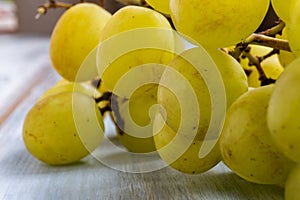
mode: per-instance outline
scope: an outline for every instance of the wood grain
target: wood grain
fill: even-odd
[[[184,174],[167,167],[154,171],[146,173],[126,173],[111,168],[115,166],[107,166],[92,156],[87,157],[77,164],[59,167],[50,166],[42,163],[34,158],[27,152],[22,139],[22,123],[27,112],[42,93],[59,79],[58,75],[53,70],[50,65],[39,65],[37,69],[32,71],[32,75],[27,75],[22,77],[22,83],[31,83],[23,94],[18,96],[16,105],[11,109],[9,109],[9,114],[3,122],[0,128],[0,199],[8,200],[15,199],[102,199],[127,199],[131,200],[138,199],[175,199],[182,200],[187,199],[216,200],[220,199],[225,200],[250,200],[255,199],[272,200],[270,199],[278,200],[283,199],[283,189],[275,186],[267,186],[250,183],[240,178],[221,163],[211,170],[205,173],[198,175],[192,175]],[[24,45],[21,53],[15,56],[18,63],[22,63],[23,67],[33,66],[37,62],[33,56],[31,57],[23,55],[24,52],[32,52],[32,55],[37,55],[41,52],[44,52],[40,56],[47,60],[47,46],[48,38],[32,39],[40,42],[40,44],[45,43],[45,46],[36,46]],[[0,36],[0,44],[9,40],[6,44],[10,48],[18,42],[31,43],[32,38],[16,36]],[[101,147],[106,153],[106,157],[113,159],[119,159],[123,157],[122,154],[116,156],[116,151],[104,142]],[[137,164],[134,157],[127,156],[125,160],[119,163],[125,167],[136,167],[143,166]],[[16,82],[11,83],[18,91],[25,86],[18,81],[21,76],[17,75]],[[8,94],[9,98],[4,97],[4,104],[15,95]],[[13,67],[13,59],[6,63],[7,67]],[[0,93],[8,95],[2,88]],[[18,51],[18,45],[15,45],[15,51]],[[4,50],[1,44],[0,52]],[[6,108],[1,107],[2,111]],[[2,60],[7,58],[1,57]]]

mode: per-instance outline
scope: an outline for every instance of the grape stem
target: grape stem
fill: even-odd
[[[260,34],[253,33],[250,37],[245,40],[245,43],[250,44],[256,44],[264,46],[271,47],[275,49],[278,49],[287,51],[291,51],[287,40],[275,38],[273,37]]]
[[[271,28],[264,31],[258,33],[254,33],[247,38],[243,41],[241,43],[237,44],[233,50],[226,52],[231,55],[235,58],[235,59],[239,61],[240,57],[244,58],[248,58],[249,62],[249,66],[255,66],[258,71],[260,76],[259,80],[261,81],[261,85],[267,85],[275,82],[276,81],[272,79],[267,77],[262,68],[261,63],[263,60],[277,53],[279,53],[279,50],[291,51],[290,47],[287,40],[275,38],[276,34],[281,34],[284,27],[285,27],[285,23],[283,21],[279,21],[277,25]],[[267,54],[263,56],[260,57],[254,56],[250,53],[250,49],[249,44],[254,44],[273,48],[273,50]]]
[[[105,116],[103,115],[107,112],[111,112],[112,110],[109,102],[108,104],[105,105],[107,106],[100,108],[99,109],[99,110],[102,116]]]
[[[249,66],[250,66],[254,65],[256,68],[259,74],[259,80],[261,81],[261,85],[267,85],[273,83],[275,83],[275,80],[267,77],[261,65],[261,61],[275,54],[278,51],[275,49],[273,50],[269,53],[264,56],[261,57],[253,56],[250,52],[251,47],[248,46],[243,52],[242,54],[242,58],[248,58],[249,62]]]
[[[96,103],[99,103],[103,101],[110,101],[111,100],[112,92],[108,91],[107,91],[103,93],[104,94],[99,97],[100,98],[95,98]]]
[[[276,49],[280,50],[291,51],[290,47],[287,40],[275,38],[274,36],[277,34],[280,34],[285,26],[285,24],[283,21],[279,21],[279,23],[275,26],[259,33],[254,33],[247,38],[243,41],[241,43],[237,44],[234,50],[233,50],[228,53],[234,57],[234,58],[238,60],[238,59],[246,48],[249,46],[247,45],[253,44],[270,47]]]
[[[37,13],[35,17],[37,20],[41,15],[45,15],[49,9],[54,8],[62,8],[67,9],[73,6],[74,4],[67,3],[63,2],[61,2],[54,0],[50,0],[44,4],[39,6],[37,9]]]

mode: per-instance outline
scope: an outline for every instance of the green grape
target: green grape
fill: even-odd
[[[110,18],[111,14],[96,4],[88,3],[81,3],[73,6],[62,15],[55,26],[52,33],[50,43],[50,57],[53,65],[57,72],[64,78],[71,81],[86,81],[97,77],[97,72],[95,64],[90,66],[90,69],[85,71],[77,78],[79,70],[84,61],[93,49],[98,45],[100,36],[103,28],[106,23]]]
[[[283,68],[279,60],[278,54],[275,54],[271,56],[266,58],[260,63],[263,70],[267,78],[272,78],[273,80],[277,80],[277,79],[283,70]],[[245,58],[241,56],[239,61],[243,68],[250,71],[250,73],[248,76],[248,81],[249,87],[256,88],[261,86],[260,75],[257,69],[254,65],[249,66],[249,60],[247,57]],[[257,45],[249,45],[250,49],[249,53],[253,56],[256,57],[262,57],[270,53],[273,49],[273,48]]]
[[[169,164],[173,168],[179,171],[190,174],[198,174],[206,171],[210,169],[214,166],[221,161],[221,157],[218,145],[215,145],[211,151],[203,158],[201,158],[198,156],[200,149],[204,143],[202,140],[196,140],[190,145],[188,149],[183,149],[184,147],[182,143],[185,139],[184,135],[179,135],[171,128],[166,124],[154,137],[155,145],[162,159]],[[181,151],[183,152],[179,158],[174,161],[171,155]],[[173,142],[177,134],[178,142]]]
[[[151,119],[149,115],[150,108],[157,103],[157,90],[158,86],[154,84],[150,84],[148,85],[144,85],[139,88],[133,93],[129,99],[122,98],[115,95],[113,95],[111,101],[114,120],[117,124],[117,137],[119,142],[126,147],[129,151],[139,153],[144,153],[151,152],[155,151],[155,147],[153,137],[153,129],[151,128],[145,129],[145,131],[141,131],[135,127],[137,126],[144,127],[151,123]]]
[[[81,92],[92,97],[99,97],[101,94],[97,89],[90,84],[85,82],[76,83],[78,82],[70,82],[64,79],[62,79],[53,86],[47,90],[40,96],[39,100],[46,97],[60,93],[65,92]]]
[[[271,0],[271,3],[273,7],[275,12],[280,19],[286,22],[288,22],[290,13],[290,7],[292,0]]]
[[[265,59],[261,62],[262,71],[263,70],[267,78],[274,79],[272,80],[277,80],[281,73],[282,73],[283,69],[282,65],[280,63],[278,58],[278,54],[275,54]],[[252,65],[251,69],[252,71],[248,77],[248,81],[249,87],[251,87],[256,88],[261,86],[260,75],[256,67]]]
[[[168,20],[161,14],[154,10],[137,6],[127,6],[118,10],[107,23],[103,30],[100,40],[101,42],[98,49],[98,69],[105,88],[109,90],[114,94],[111,102],[114,121],[116,122],[117,136],[119,141],[131,152],[144,153],[151,152],[155,150],[152,134],[152,123],[149,123],[148,111],[152,109],[151,105],[156,104],[157,88],[162,72],[162,68],[170,62],[174,56],[174,50],[178,44],[183,49],[182,43],[176,41],[176,34],[173,30]],[[130,94],[132,84],[137,86],[132,94]],[[151,79],[151,82],[144,81]]]
[[[300,106],[300,78],[300,59],[298,58],[290,64],[285,69],[277,81],[273,92],[270,101],[268,112],[268,125],[271,132],[274,140],[279,149],[288,157],[296,162],[300,162],[300,122],[299,118]]]
[[[176,0],[170,0],[170,6],[171,18],[177,30],[195,40],[202,45],[208,47],[227,47],[238,43],[253,33],[259,26],[263,20],[267,12],[270,1],[268,0],[254,0],[250,1],[246,0],[239,1],[233,0],[226,1],[222,0],[214,1],[184,0],[186,1]]]
[[[281,64],[278,57],[278,54],[274,54],[261,62],[261,65],[264,72],[267,78],[272,78],[273,80],[277,80],[280,75],[283,71],[284,69]]]
[[[298,164],[297,166],[293,168],[288,177],[285,186],[285,200],[299,200],[300,198],[300,167]]]
[[[98,147],[102,140],[104,127],[102,117],[95,103],[94,99],[82,93],[76,92],[62,92],[44,98],[38,101],[30,110],[27,114],[23,126],[23,136],[24,142],[29,152],[38,159],[48,164],[55,165],[61,165],[73,163],[78,161],[89,154]]]
[[[270,78],[274,80],[277,80],[283,70],[283,68],[279,61],[278,54],[275,54],[269,57],[268,57],[261,61],[261,66],[267,78]],[[256,45],[250,45],[251,49],[250,52],[253,56],[262,57],[266,55],[272,51],[273,49],[269,47],[262,46]],[[259,82],[259,85],[261,85],[261,82],[258,77],[257,81]],[[256,68],[253,66],[257,72],[258,76],[259,74]]]
[[[146,0],[146,2],[156,10],[163,13],[168,14],[170,14],[170,11],[169,6],[170,0]]]
[[[217,66],[220,73],[223,79],[225,88],[227,95],[227,106],[229,107],[234,100],[243,93],[247,91],[248,84],[247,83],[247,78],[244,72],[238,62],[234,58],[219,50],[215,49],[210,49],[208,52]],[[201,107],[201,117],[204,122],[209,122],[211,109],[210,95],[205,81],[200,73],[197,73],[197,70],[180,55],[173,60],[169,65],[176,70],[186,78],[191,84],[198,98],[199,104]],[[177,130],[180,123],[180,114],[175,114],[180,112],[180,106],[177,107],[175,97],[168,89],[164,87],[160,87],[159,92],[159,101],[167,111],[168,115],[168,122],[169,126],[175,130]],[[170,80],[177,77],[172,77],[166,71],[161,79],[166,79],[170,76]],[[204,123],[202,128],[200,124],[201,130],[208,125]],[[185,54],[189,54],[189,52],[184,52]],[[176,83],[176,80],[173,81]]]
[[[171,26],[167,19],[161,14],[153,10],[147,8],[136,6],[127,6],[118,10],[112,17],[106,25],[101,35],[100,40],[102,42],[99,48],[98,55],[98,68],[102,81],[109,90],[113,90],[118,80],[131,69],[144,64],[151,63],[168,64],[173,57],[174,39]]]
[[[159,133],[154,136],[155,144],[161,157],[165,161],[177,170],[189,173],[201,173],[211,168],[220,161],[220,155],[219,148],[215,147],[204,156],[199,156],[200,151],[206,143],[213,142],[217,137],[219,133],[216,128],[213,132],[213,136],[207,135],[208,130],[211,120],[213,109],[217,109],[217,105],[221,105],[225,109],[231,105],[231,103],[248,89],[247,78],[241,66],[234,58],[223,52],[217,49],[210,49],[207,55],[209,58],[194,49],[190,49],[175,58],[170,64],[171,70],[166,70],[162,76],[161,83],[169,83],[173,90],[163,85],[158,88],[158,101],[165,110],[167,116],[166,121],[166,125]],[[214,98],[217,102],[213,102],[211,98],[215,94],[220,92],[221,88],[216,91],[210,91],[207,84],[215,84],[218,79],[216,74],[209,73],[214,67],[211,65],[216,65],[216,69],[220,75],[223,86],[225,87],[226,97],[218,99]],[[198,65],[208,67],[200,73],[195,66],[188,61],[186,57],[192,58]],[[206,82],[205,75],[212,79],[212,83]],[[199,113],[193,114],[195,110],[199,110]],[[177,143],[174,137],[178,137]],[[176,75],[177,72],[180,76]]]
[[[296,58],[296,57],[293,53],[288,51],[280,50],[278,56],[279,60],[281,64],[284,68]],[[276,35],[277,38],[282,39],[288,40],[287,39],[287,28],[284,28],[281,35]]]
[[[288,23],[287,21],[287,36],[289,43],[291,49],[295,56],[300,57],[300,40],[299,36],[300,28],[300,11],[299,9],[300,5],[300,1],[298,0],[291,0],[290,11],[290,19]]]
[[[231,106],[227,112],[225,123],[219,140],[221,152],[223,158],[223,162],[233,171],[241,177],[248,181],[263,184],[283,185],[290,170],[293,165],[293,163],[281,153],[274,143],[267,125],[267,113],[269,100],[273,89],[273,85],[270,85],[250,90],[238,98]]]

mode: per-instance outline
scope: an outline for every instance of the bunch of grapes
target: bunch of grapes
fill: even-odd
[[[299,187],[300,175],[300,131],[300,83],[300,43],[298,35],[300,31],[300,0],[209,1],[201,0],[157,0],[135,1],[123,0],[125,5],[112,14],[105,10],[100,4],[81,2],[71,5],[60,2],[51,1],[37,10],[41,14],[51,7],[63,7],[68,8],[58,21],[52,33],[49,53],[54,68],[63,79],[44,93],[28,113],[25,119],[23,129],[23,138],[29,152],[43,162],[54,165],[70,164],[79,161],[100,146],[105,132],[103,120],[107,113],[115,124],[118,142],[129,151],[146,156],[156,152],[166,164],[179,171],[192,174],[202,173],[212,168],[221,161],[242,178],[255,183],[286,186],[286,199],[300,199]],[[261,32],[257,32],[267,13],[271,3],[279,18],[270,29]]]

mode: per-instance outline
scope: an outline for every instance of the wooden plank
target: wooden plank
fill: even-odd
[[[49,72],[50,62],[48,56],[48,48],[49,38],[45,37],[37,37],[21,36],[15,35],[13,38],[9,35],[4,35],[0,37],[0,85],[0,126],[33,87],[37,85],[41,78],[45,78]]]

